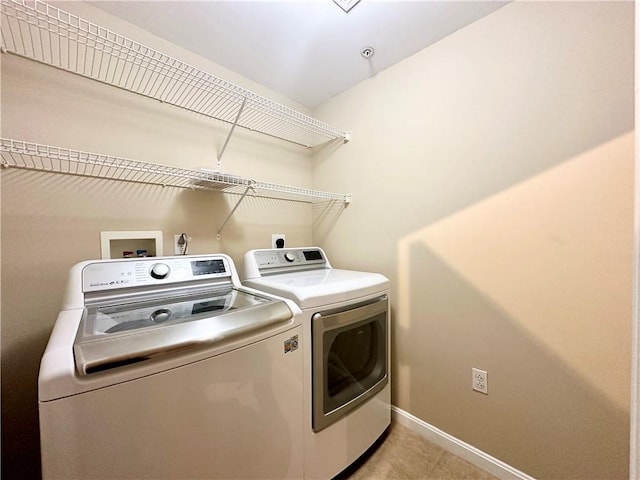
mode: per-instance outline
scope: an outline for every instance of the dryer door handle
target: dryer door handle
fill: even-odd
[[[319,321],[322,321],[324,331],[340,327],[364,320],[368,319],[380,313],[388,311],[388,295],[383,295],[369,302],[356,304],[346,307],[346,309],[331,310],[314,314],[312,318],[314,324]]]

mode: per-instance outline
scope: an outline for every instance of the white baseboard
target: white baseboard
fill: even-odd
[[[407,427],[427,440],[435,444],[451,453],[484,470],[502,480],[535,480],[534,478],[499,460],[484,452],[429,424],[407,412],[397,407],[392,405],[392,420],[402,425]]]

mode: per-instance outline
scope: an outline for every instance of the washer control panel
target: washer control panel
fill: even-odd
[[[232,273],[230,260],[225,256],[215,255],[205,256],[149,257],[134,259],[111,260],[99,261],[85,265],[82,271],[83,292],[97,291],[142,286],[153,286],[166,283],[186,282],[204,278],[212,278],[216,279],[228,277],[230,282]]]

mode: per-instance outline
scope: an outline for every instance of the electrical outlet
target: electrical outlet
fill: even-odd
[[[284,248],[285,246],[285,241],[286,239],[285,234],[272,234],[272,248]]]
[[[174,235],[174,255],[184,255],[187,253],[187,249],[190,239],[185,233],[181,234]]]
[[[472,389],[481,393],[488,394],[488,375],[486,371],[475,368],[472,368]]]

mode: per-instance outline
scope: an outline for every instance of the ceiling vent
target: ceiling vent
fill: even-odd
[[[335,4],[336,4],[343,10],[347,13],[361,0],[333,0]]]

